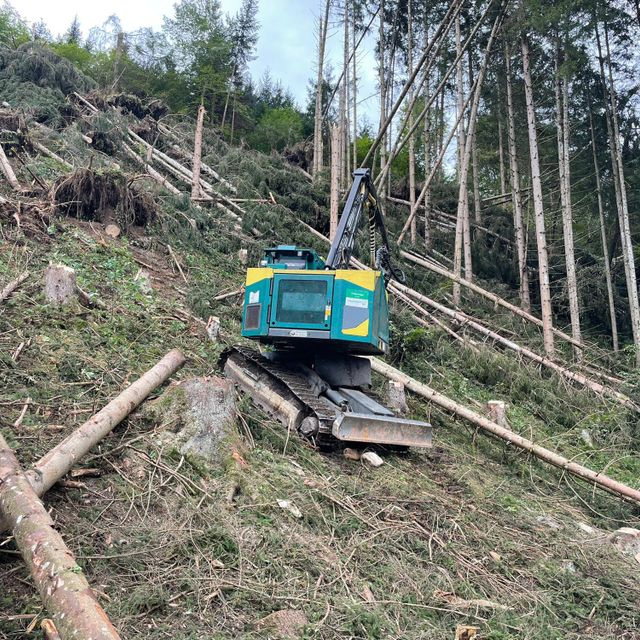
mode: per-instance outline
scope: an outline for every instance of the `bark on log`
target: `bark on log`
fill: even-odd
[[[146,171],[149,176],[174,195],[181,196],[181,192],[157,171],[151,167],[123,141],[123,147],[126,153],[136,162],[144,166]]]
[[[20,184],[7,158],[3,148],[0,143],[0,167],[5,175],[11,186],[15,191],[21,191],[22,189]]]
[[[30,140],[33,147],[45,155],[55,160],[61,164],[69,170],[73,170],[73,165],[68,162],[52,151],[40,143],[34,140]]]
[[[205,109],[203,105],[201,104],[198,109],[193,159],[193,167],[192,169],[193,177],[191,198],[199,198],[201,194],[200,176],[201,166],[202,138]]]
[[[487,418],[461,405],[378,359],[374,357],[370,357],[373,369],[389,379],[402,383],[406,388],[436,404],[442,408],[472,423],[491,434],[535,455],[541,459],[609,492],[634,502],[640,505],[640,491],[574,462],[515,433],[498,425]]]
[[[60,534],[55,530],[53,521],[22,471],[12,450],[0,433],[0,517],[4,519],[12,530],[15,541],[28,567],[45,606],[52,616],[61,639],[68,640],[82,638],[96,640],[119,640],[119,635],[98,602],[72,553],[66,546]]]
[[[30,275],[28,271],[22,274],[12,281],[6,285],[0,294],[0,302],[2,302],[8,298]]]
[[[70,470],[72,466],[138,406],[157,387],[165,381],[186,362],[186,358],[179,350],[175,349],[167,354],[154,366],[96,414],[38,461],[30,471],[26,474],[33,488],[38,496],[43,495],[50,487]]]

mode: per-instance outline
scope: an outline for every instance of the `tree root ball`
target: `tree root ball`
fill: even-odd
[[[144,226],[155,218],[155,204],[151,196],[137,190],[129,184],[125,175],[117,170],[96,171],[91,169],[80,169],[58,180],[52,187],[52,199],[55,203],[57,212],[63,215],[75,217],[82,220],[116,222],[121,229],[127,229],[133,226]]]

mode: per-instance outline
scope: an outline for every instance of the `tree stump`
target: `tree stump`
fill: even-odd
[[[496,423],[500,426],[507,429],[511,429],[506,414],[506,405],[504,401],[492,400],[487,402],[486,408],[487,410],[487,414],[490,420]]]
[[[217,377],[199,377],[183,381],[167,390],[160,398],[150,404],[147,412],[165,428],[160,438],[162,442],[173,446],[184,454],[189,454],[219,468],[232,454],[238,440],[236,429],[235,392],[233,383],[229,380]]]
[[[217,342],[219,337],[220,329],[220,321],[219,317],[215,316],[210,316],[206,325],[207,334],[212,342]]]
[[[404,385],[400,382],[389,380],[387,389],[388,401],[388,408],[402,416],[406,415],[408,409]]]
[[[47,302],[55,304],[66,304],[76,297],[76,277],[75,272],[72,268],[62,265],[50,265],[45,272],[45,287],[44,291]]]

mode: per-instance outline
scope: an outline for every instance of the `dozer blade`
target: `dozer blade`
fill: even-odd
[[[428,423],[396,417],[375,415],[362,413],[345,412],[339,415],[335,420],[332,427],[332,435],[340,440],[354,442],[419,447],[432,447],[432,426]]]

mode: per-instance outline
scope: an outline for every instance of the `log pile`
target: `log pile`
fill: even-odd
[[[179,350],[173,350],[110,403],[37,462],[31,470],[24,472],[2,434],[0,434],[0,530],[10,529],[46,608],[53,618],[46,631],[49,637],[59,636],[62,640],[89,638],[96,640],[116,640],[120,637],[91,590],[81,569],[60,535],[40,498],[51,486],[65,475],[79,459],[91,449],[140,404],[153,390],[165,381],[185,363],[185,357]]]

